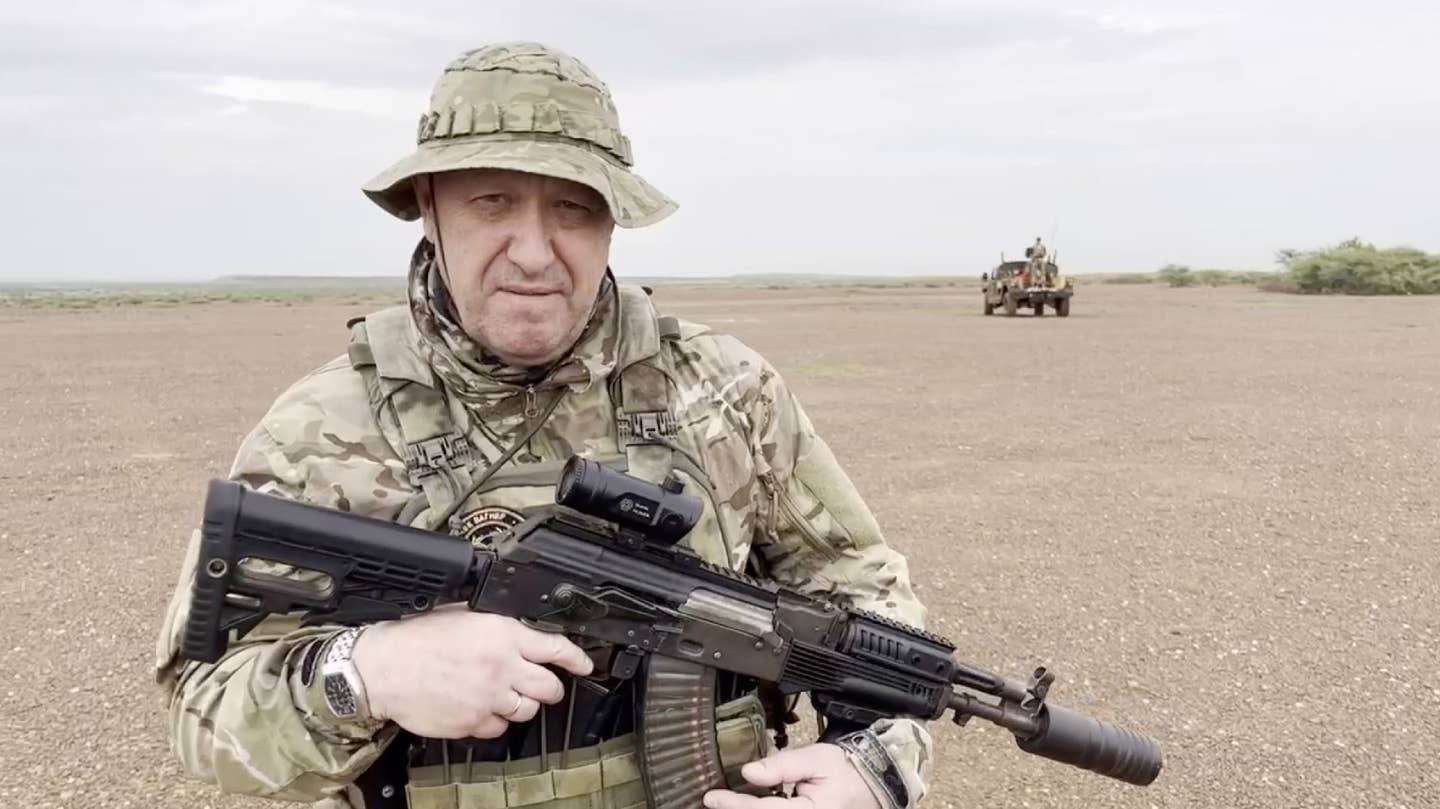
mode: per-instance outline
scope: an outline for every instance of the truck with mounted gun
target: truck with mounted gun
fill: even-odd
[[[1035,316],[1042,315],[1046,306],[1050,306],[1058,317],[1068,317],[1074,290],[1073,279],[1063,275],[1054,261],[1044,261],[1043,270],[1034,269],[1030,261],[1006,261],[1002,255],[1000,263],[990,272],[982,274],[983,312],[985,316],[993,315],[997,308],[1003,310],[1006,315],[1013,316],[1021,309],[1030,309]]]

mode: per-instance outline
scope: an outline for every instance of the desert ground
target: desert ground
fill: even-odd
[[[778,365],[874,510],[892,543],[907,555],[932,628],[957,642],[961,660],[1021,676],[1042,663],[1059,672],[1053,700],[1153,735],[1165,749],[1166,768],[1153,787],[1136,788],[1021,753],[997,727],[935,723],[937,765],[928,807],[1440,807],[1440,298],[1301,297],[1242,288],[1195,289],[1081,284],[1070,319],[982,317],[974,285],[935,289],[663,287],[656,294],[662,309],[739,335]],[[285,385],[344,349],[346,319],[374,306],[309,302],[0,311],[0,807],[277,807],[184,778],[168,748],[161,696],[151,677],[156,631],[209,478],[224,475],[238,441]]]

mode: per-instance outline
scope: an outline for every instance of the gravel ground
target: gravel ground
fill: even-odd
[[[994,727],[936,725],[938,765],[930,807],[1440,807],[1440,603],[1440,411],[1440,299],[1305,298],[1231,289],[1084,286],[1069,319],[981,318],[978,293],[956,290],[842,290],[660,289],[663,308],[742,336],[779,366],[874,508],[892,543],[907,553],[933,628],[957,642],[964,661],[1019,675],[1041,662],[1059,672],[1054,700],[1154,735],[1166,750],[1166,769],[1155,786],[1136,789],[1022,754]],[[224,474],[239,439],[283,386],[343,348],[345,320],[364,306],[218,304],[91,311],[0,311],[0,649],[0,807],[273,807],[183,778],[168,750],[159,695],[149,676],[157,627],[208,478]]]

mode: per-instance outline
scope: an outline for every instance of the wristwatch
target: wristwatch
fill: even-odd
[[[910,805],[910,797],[903,778],[884,745],[872,730],[866,729],[845,734],[833,742],[844,750],[847,756],[870,787],[876,798],[888,809],[904,809]]]
[[[369,718],[369,707],[364,685],[352,661],[352,655],[356,641],[365,628],[361,627],[344,630],[330,639],[321,653],[320,673],[325,699],[328,707],[337,719],[347,721],[362,721]]]

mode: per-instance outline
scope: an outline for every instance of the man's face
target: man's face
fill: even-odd
[[[509,364],[521,367],[543,366],[557,360],[569,350],[583,330],[605,272],[614,224],[605,200],[592,188],[565,180],[509,170],[474,169],[417,177],[414,184],[428,239],[443,247],[444,276],[465,332],[489,352]]]

